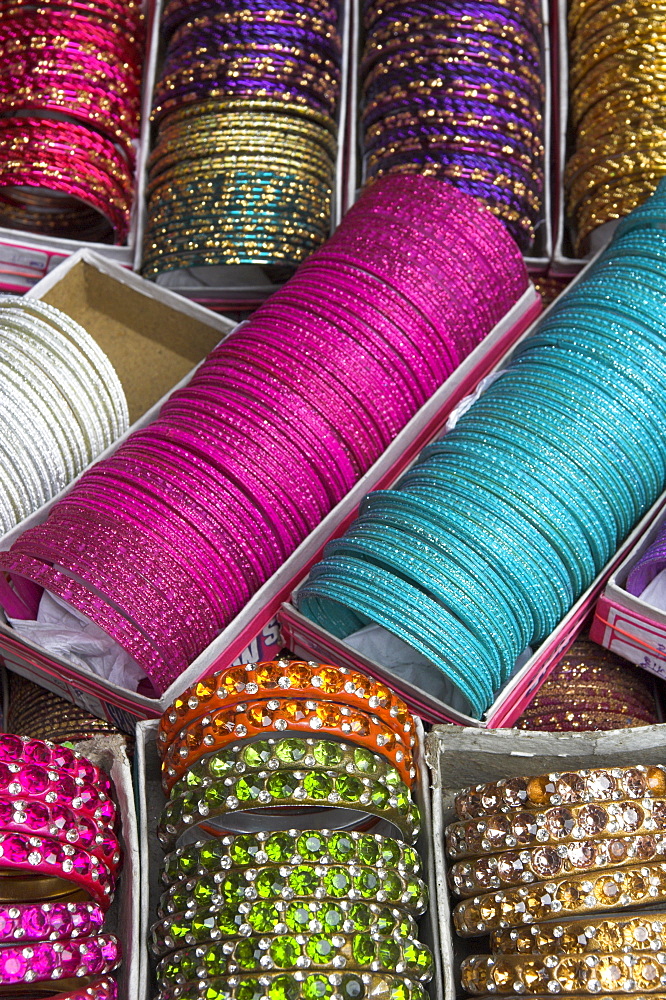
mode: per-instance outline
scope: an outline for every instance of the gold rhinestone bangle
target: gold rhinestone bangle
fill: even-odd
[[[502,955],[494,956],[476,955],[463,960],[461,967],[461,984],[466,991],[476,995],[491,992],[496,995],[517,992],[531,994],[573,994],[594,995],[613,989],[624,994],[641,993],[663,990],[666,983],[666,953],[624,953],[573,955]]]
[[[664,932],[666,928],[666,915],[647,914],[632,917],[622,916],[611,916],[598,921],[588,919],[534,924],[526,928],[497,930],[492,933],[490,941],[492,953],[503,955],[535,953],[544,954],[571,954],[634,951],[661,951],[664,943]]]

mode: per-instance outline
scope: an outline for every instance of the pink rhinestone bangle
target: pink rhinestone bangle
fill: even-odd
[[[32,941],[56,941],[90,937],[101,931],[104,917],[102,910],[97,904],[86,902],[71,902],[67,903],[45,902],[43,903],[19,903],[0,906],[0,943],[4,944],[19,940],[23,942]]]
[[[72,884],[70,894],[81,889],[104,910],[108,909],[113,896],[114,879],[109,868],[100,859],[81,849],[68,844],[62,844],[53,838],[47,837],[28,836],[24,834],[0,832],[0,872],[22,873],[27,878],[36,875],[59,879]],[[0,879],[0,901],[3,895],[3,879]],[[12,882],[12,878],[5,881]]]
[[[0,947],[0,984],[28,983],[48,981],[72,978],[97,976],[105,974],[116,968],[120,960],[119,942],[113,935],[107,934],[96,937],[81,938],[69,941],[41,942]]]
[[[22,833],[28,836],[38,835],[51,837],[61,842],[76,846],[87,851],[105,863],[112,872],[116,872],[120,864],[121,854],[117,838],[111,829],[101,826],[84,816],[78,817],[73,810],[61,804],[47,804],[43,802],[15,799],[7,801],[0,798],[0,831]]]
[[[66,747],[37,739],[9,734],[0,734],[0,763],[37,765],[49,768],[56,768],[67,773],[76,781],[80,779],[94,783],[100,791],[100,802],[111,792],[111,783],[107,775],[83,756]]]
[[[89,823],[99,824],[101,832],[111,832],[116,812],[114,803],[93,784],[81,778],[75,779],[61,769],[34,764],[21,765],[14,763],[6,764],[0,762],[0,798],[13,802],[27,799],[34,802],[43,802],[49,805],[61,805],[76,812],[79,824],[85,819]]]

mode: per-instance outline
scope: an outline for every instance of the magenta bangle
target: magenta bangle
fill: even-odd
[[[86,758],[66,747],[33,738],[4,733],[0,735],[0,762],[7,764],[39,765],[64,771],[76,781],[94,782],[98,786],[100,802],[105,802],[111,790],[111,782],[107,775]]]
[[[93,784],[82,779],[74,780],[69,774],[53,766],[8,764],[0,763],[0,795],[3,800],[16,801],[28,800],[43,802],[53,807],[60,806],[77,811],[79,825],[85,820],[87,824],[98,825],[103,832],[112,831],[115,814],[115,804]]]
[[[43,903],[20,903],[0,905],[0,944],[6,944],[18,939],[22,942],[33,941],[56,941],[90,937],[101,931],[104,915],[100,907],[96,903],[80,902],[61,903],[57,902],[45,902]]]
[[[44,875],[61,879],[86,892],[92,901],[98,904],[102,910],[107,911],[113,897],[114,879],[109,869],[99,858],[69,844],[63,844],[50,837],[39,837],[16,833],[5,833],[0,830],[0,871],[8,870],[14,873],[20,872],[27,876]]]
[[[40,942],[0,946],[0,984],[11,984],[40,982],[78,977],[90,977],[108,973],[120,963],[120,953],[118,941],[113,935],[106,934],[95,937],[72,939],[68,941]]]
[[[0,830],[7,832],[18,832],[28,836],[39,835],[52,837],[56,840],[76,846],[87,851],[105,863],[113,873],[119,869],[121,855],[117,838],[110,828],[98,824],[84,816],[77,817],[76,813],[65,805],[20,799],[0,800]]]

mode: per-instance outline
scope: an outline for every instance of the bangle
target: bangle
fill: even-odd
[[[446,830],[447,852],[454,859],[483,855],[510,848],[546,845],[570,844],[576,841],[624,833],[638,834],[659,832],[666,827],[666,799],[645,798],[638,801],[628,800],[609,803],[605,806],[592,802],[581,805],[555,806],[541,811],[511,810],[500,813],[492,813],[482,819],[450,824]]]
[[[257,771],[274,771],[280,769],[302,769],[344,772],[352,776],[383,780],[387,785],[397,785],[402,781],[399,772],[389,764],[385,758],[366,749],[335,740],[292,737],[285,737],[229,746],[203,757],[189,768],[185,775],[172,786],[170,796],[172,800],[189,790],[208,787],[213,781]]]
[[[365,933],[346,935],[333,932],[307,936],[299,934],[291,935],[253,937],[178,950],[161,960],[157,969],[158,980],[166,985],[226,975],[235,975],[263,971],[282,971],[294,969],[364,969],[375,972],[390,972],[407,975],[423,982],[432,979],[432,955],[427,947],[414,939],[377,938]]]
[[[330,734],[371,749],[385,757],[399,769],[401,777],[411,785],[415,776],[411,753],[408,748],[411,742],[407,736],[398,735],[375,716],[357,709],[324,701],[273,698],[269,700],[243,702],[204,716],[184,737],[173,742],[167,750],[163,763],[163,782],[168,790],[200,758],[214,749],[220,749],[237,739],[247,739],[259,735],[269,735],[267,731]]]
[[[545,845],[529,850],[508,851],[459,862],[453,865],[449,874],[449,885],[458,896],[468,896],[506,886],[545,880],[565,874],[611,868],[659,859],[666,855],[666,840],[662,834],[575,841],[558,847]]]
[[[6,832],[18,832],[27,836],[42,835],[51,837],[58,841],[78,846],[97,857],[107,865],[112,872],[117,871],[120,863],[120,850],[117,838],[110,827],[99,825],[84,816],[78,817],[73,810],[62,805],[52,805],[37,801],[27,801],[23,799],[15,799],[7,801],[0,800],[0,829]]]
[[[404,870],[416,875],[421,875],[421,860],[414,848],[392,838],[355,831],[309,830],[303,831],[293,829],[282,831],[261,831],[255,834],[228,835],[179,848],[165,857],[161,880],[167,885],[199,875],[234,868],[254,867],[270,863],[279,864],[299,864],[305,861],[324,865],[353,863],[386,868],[401,865]]]
[[[354,997],[365,996],[385,997],[389,1000],[428,1000],[428,995],[424,987],[418,982],[405,977],[386,974],[353,972],[349,973],[321,973],[307,974],[300,970],[288,975],[284,974],[234,977],[230,979],[214,979],[181,985],[164,986],[157,995],[156,1000],[204,1000],[212,993],[219,1000],[242,1000],[247,996],[278,998],[287,997],[291,1000],[307,1000],[314,996],[324,996],[329,1000],[349,1000]]]
[[[491,989],[494,994],[521,992],[549,995],[556,992],[589,995],[612,990],[622,993],[648,993],[656,990],[663,991],[666,980],[666,963],[653,954],[620,953],[616,954],[587,955],[583,958],[576,956],[538,955],[501,955],[495,956],[475,955],[464,959],[461,965],[461,982],[464,990],[472,994],[485,994]]]
[[[157,835],[162,846],[169,850],[174,848],[179,838],[192,829],[200,827],[207,833],[220,830],[229,831],[252,822],[261,822],[259,810],[270,810],[271,823],[276,824],[276,809],[288,809],[285,820],[293,826],[293,807],[309,811],[313,808],[348,810],[374,817],[392,824],[403,839],[413,843],[419,832],[418,809],[412,801],[407,786],[400,780],[395,784],[382,775],[375,779],[329,770],[302,769],[295,770],[259,771],[212,780],[204,787],[183,793],[166,804],[159,821]],[[303,822],[310,825],[311,819],[309,812],[303,815]],[[348,821],[343,812],[340,819]]]
[[[651,906],[666,900],[666,863],[653,863],[646,865],[635,865],[607,873],[583,874],[551,881],[534,883],[528,887],[504,890],[462,901],[454,909],[453,917],[457,932],[464,937],[477,936],[502,927],[510,927],[545,919],[553,919],[556,913],[560,919],[563,914],[574,916],[585,913],[593,913],[642,904]]]
[[[202,679],[183,692],[161,717],[158,732],[158,749],[160,756],[185,726],[218,708],[257,697],[285,695],[311,698],[357,706],[366,711],[370,710],[398,732],[413,733],[413,720],[405,703],[386,686],[362,674],[345,668],[308,661],[283,660],[247,664],[218,672]]]
[[[505,812],[509,810],[591,802],[597,803],[616,800],[647,797],[660,798],[666,796],[666,769],[660,765],[645,766],[638,765],[633,767],[588,769],[571,772],[553,772],[540,776],[511,778],[472,787],[457,794],[455,800],[455,809],[458,816],[463,819],[484,816],[499,810]]]
[[[162,894],[158,914],[160,919],[172,913],[196,909],[198,905],[217,906],[259,899],[269,901],[300,899],[313,900],[323,899],[378,902],[403,909],[414,915],[422,915],[427,905],[427,888],[422,880],[401,870],[399,865],[390,870],[375,869],[368,866],[321,866],[314,864],[302,864],[298,866],[263,867],[255,869],[232,870],[175,884]]]
[[[247,904],[243,913],[235,907],[211,908],[171,914],[154,925],[151,930],[151,947],[155,956],[159,957],[184,946],[231,938],[246,938],[253,934],[277,936],[292,933],[306,934],[367,932],[375,939],[382,937],[401,939],[417,937],[418,929],[413,917],[399,909],[343,900],[336,901],[322,900],[315,903],[277,901],[273,904],[258,900]]]
[[[53,988],[59,990],[58,994],[49,993],[49,1000],[117,1000],[117,985],[115,979],[109,976],[104,976],[92,980],[88,979],[84,981],[61,981],[53,984]],[[41,992],[37,986],[36,994]]]
[[[50,941],[65,940],[91,936],[101,930],[104,917],[101,908],[94,903],[80,902],[61,903],[53,902],[19,903],[0,906],[0,943],[8,943],[16,940],[25,941]]]
[[[658,952],[662,950],[664,923],[659,914],[637,916],[608,916],[597,922],[589,919],[545,924],[533,924],[527,928],[494,931],[491,935],[491,949],[494,954],[521,954],[530,953],[551,954],[569,954],[627,952],[637,952],[643,950]]]
[[[20,900],[27,901],[49,898],[42,893],[47,884],[50,890],[49,896],[65,896],[82,891],[106,912],[112,900],[113,877],[108,867],[97,857],[67,844],[62,844],[50,837],[38,837],[15,833],[6,834],[0,831],[0,868],[23,874],[22,878],[5,878],[0,880],[0,902]],[[48,882],[42,882],[45,876]]]
[[[119,941],[110,933],[95,937],[71,939],[67,941],[32,942],[28,944],[5,945],[0,947],[0,984],[27,983],[65,979],[73,977],[88,977],[102,975],[114,969],[120,962]]]
[[[8,764],[0,762],[0,794],[3,799],[13,802],[27,800],[31,802],[43,802],[55,809],[58,805],[73,810],[79,814],[79,826],[84,820],[97,824],[102,828],[112,829],[116,814],[115,805],[111,799],[91,782],[83,779],[75,779],[59,768],[34,764],[21,765],[12,763]]]

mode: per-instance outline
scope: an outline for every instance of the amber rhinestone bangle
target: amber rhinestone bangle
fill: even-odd
[[[629,994],[662,991],[666,985],[666,954],[625,953],[616,954],[592,954],[568,956],[550,955],[527,955],[472,956],[463,960],[461,967],[461,982],[464,990],[474,995],[485,994],[490,991],[497,995],[518,992],[532,994],[546,993],[594,995],[611,990]]]
[[[650,951],[657,952],[662,950],[666,925],[666,914],[643,914],[634,916],[611,916],[601,919],[570,920],[566,922],[538,923],[525,928],[497,930],[490,935],[491,951],[496,954],[570,954]]]
[[[484,816],[499,810],[503,812],[524,807],[530,808],[590,802],[603,802],[623,799],[666,796],[666,769],[660,765],[646,766],[638,765],[633,767],[589,769],[572,772],[554,772],[540,776],[503,779],[495,783],[481,784],[462,791],[455,798],[456,814],[462,819]]]
[[[447,852],[455,859],[491,854],[497,851],[541,845],[557,845],[613,835],[652,833],[666,829],[666,799],[643,798],[639,800],[623,800],[602,805],[593,802],[582,805],[562,805],[543,810],[515,810],[491,814],[481,819],[450,824],[446,830]]]
[[[606,873],[594,873],[567,877],[474,897],[457,904],[453,914],[454,923],[459,934],[464,937],[478,936],[499,928],[523,925],[545,919],[560,919],[565,916],[608,911],[638,905],[650,906],[666,901],[666,863],[630,866]]]

